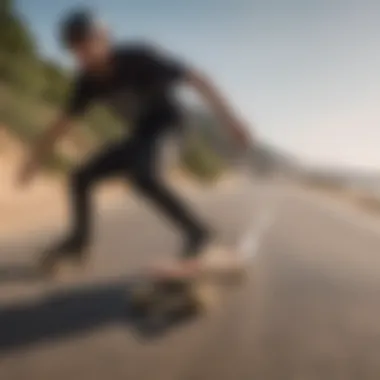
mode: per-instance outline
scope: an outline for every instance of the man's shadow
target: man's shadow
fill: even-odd
[[[0,352],[7,352],[21,348],[55,340],[65,339],[97,329],[106,325],[119,324],[131,327],[136,337],[145,339],[152,338],[157,338],[175,326],[191,319],[195,315],[179,315],[167,318],[159,322],[154,320],[147,321],[138,316],[132,306],[130,294],[133,288],[134,279],[120,279],[112,283],[97,285],[83,285],[73,289],[56,291],[49,296],[33,302],[24,302],[0,308]]]
[[[14,263],[8,263],[0,265],[0,286],[4,284],[12,283],[23,284],[21,283],[37,282],[42,280],[41,274],[38,271],[36,266],[26,264]]]

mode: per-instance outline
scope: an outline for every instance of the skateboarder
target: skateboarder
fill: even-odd
[[[75,10],[66,15],[61,26],[61,36],[63,44],[73,56],[79,68],[70,97],[62,114],[41,138],[22,167],[18,177],[19,183],[25,185],[33,178],[42,160],[62,135],[67,132],[75,118],[81,115],[95,102],[100,102],[112,108],[128,125],[129,136],[105,147],[87,162],[75,170],[71,177],[70,189],[72,206],[72,228],[67,237],[51,250],[55,259],[68,257],[80,259],[90,242],[90,195],[95,184],[101,180],[114,175],[124,176],[129,179],[133,187],[147,198],[183,231],[185,240],[183,259],[184,268],[194,267],[198,255],[210,238],[209,230],[192,213],[165,185],[156,170],[156,153],[163,136],[171,130],[178,127],[181,120],[180,109],[173,92],[174,87],[179,84],[184,84],[196,90],[224,122],[244,144],[247,140],[248,133],[232,109],[206,77],[194,69],[171,58],[154,48],[145,44],[135,43],[122,44],[117,46],[113,44],[104,26],[97,21],[92,13],[85,10]]]

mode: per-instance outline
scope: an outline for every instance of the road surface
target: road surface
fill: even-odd
[[[74,277],[65,283],[46,283],[36,276],[30,268],[33,262],[34,249],[43,243],[38,239],[5,244],[0,252],[0,379],[14,380],[121,379],[189,380],[318,379],[325,380],[380,379],[380,234],[374,229],[369,229],[355,213],[343,213],[340,207],[307,194],[277,185],[247,185],[213,194],[194,195],[192,199],[201,215],[214,223],[222,238],[229,243],[247,233],[252,237],[250,248],[254,254],[249,282],[226,300],[225,307],[208,316],[175,327],[153,340],[145,340],[136,333],[126,313],[126,293],[129,278],[137,268],[152,259],[174,254],[180,242],[171,227],[140,204],[129,201],[99,219],[93,256],[86,275]],[[266,218],[267,228],[260,237],[252,221],[252,211]]]

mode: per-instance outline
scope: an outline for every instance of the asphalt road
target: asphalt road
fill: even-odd
[[[99,218],[93,255],[86,273],[58,283],[48,283],[35,276],[32,269],[35,249],[46,242],[47,237],[4,245],[0,252],[0,379],[12,380],[77,379],[125,379],[238,380],[357,379],[380,379],[380,235],[375,228],[369,229],[356,213],[345,213],[335,205],[278,185],[246,185],[218,193],[194,194],[191,199],[200,215],[214,224],[222,239],[228,243],[248,235],[252,237],[250,250],[254,253],[248,282],[225,300],[225,305],[209,315],[177,325],[154,339],[145,339],[139,335],[128,317],[127,300],[128,280],[139,267],[155,259],[176,254],[180,241],[172,228],[143,206],[129,201]],[[259,237],[253,217],[254,213],[265,218],[268,229]]]

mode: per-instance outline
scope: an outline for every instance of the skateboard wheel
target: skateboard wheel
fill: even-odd
[[[193,285],[192,292],[193,301],[198,311],[202,312],[206,312],[212,309],[218,305],[218,295],[217,291],[215,287],[208,284],[197,284]]]
[[[135,285],[131,293],[132,293],[132,296],[133,300],[138,301],[144,301],[151,297],[152,295],[152,287],[147,284],[139,284]]]

